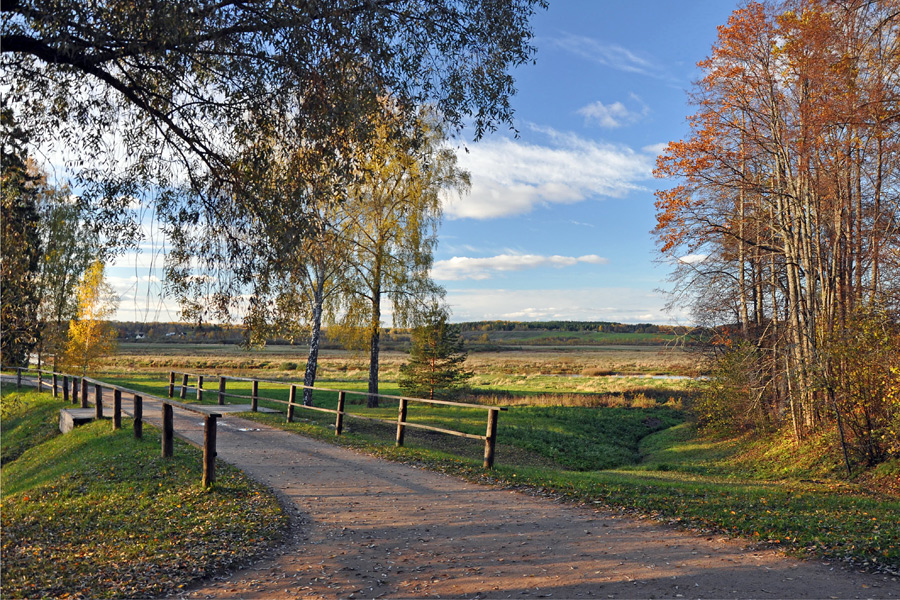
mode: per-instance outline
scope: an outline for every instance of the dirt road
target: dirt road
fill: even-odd
[[[900,598],[900,577],[857,572],[844,566],[786,558],[773,551],[748,551],[740,541],[685,532],[605,511],[573,506],[516,492],[472,484],[411,466],[391,463],[231,416],[219,420],[217,455],[278,492],[295,516],[293,539],[274,556],[227,577],[204,583],[181,594],[186,598],[683,598]],[[175,431],[198,442],[203,439],[201,416],[175,410]],[[150,421],[159,421],[159,404],[145,399],[144,416]]]

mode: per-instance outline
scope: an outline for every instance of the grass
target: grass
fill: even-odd
[[[14,448],[25,448],[15,460],[9,461],[2,468],[2,596],[10,598],[51,597],[145,597],[169,594],[193,581],[246,561],[278,540],[288,521],[271,492],[228,465],[217,464],[217,483],[207,491],[200,486],[201,451],[177,441],[174,458],[160,458],[160,438],[155,429],[145,428],[143,441],[134,440],[128,423],[114,432],[108,422],[93,422],[64,435],[47,436],[22,413],[47,415],[48,394],[12,393],[2,396],[4,455],[7,435],[17,438]],[[23,428],[39,433],[26,436]]]

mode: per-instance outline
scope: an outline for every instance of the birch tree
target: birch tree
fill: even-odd
[[[444,190],[465,190],[468,184],[468,175],[456,167],[455,153],[444,145],[444,133],[439,124],[425,115],[404,131],[404,124],[387,109],[386,120],[377,126],[378,140],[361,162],[363,175],[351,188],[344,208],[348,219],[346,233],[351,249],[350,271],[345,284],[344,316],[335,331],[350,347],[367,348],[369,353],[368,404],[376,407],[378,402],[380,342],[384,299],[389,300],[394,324],[399,327],[408,324],[418,308],[430,299],[441,296],[443,292],[429,277],[437,230],[441,217],[440,193]],[[399,126],[404,135],[391,134]]]
[[[68,342],[65,353],[65,366],[74,369],[83,376],[94,371],[98,360],[113,353],[116,347],[116,330],[110,324],[108,320],[116,311],[118,304],[118,298],[105,279],[103,263],[96,259],[86,271],[76,290],[78,301],[78,318],[70,322],[68,334]]]

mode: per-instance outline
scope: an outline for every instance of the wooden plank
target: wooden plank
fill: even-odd
[[[405,427],[427,430],[450,435],[458,437],[462,437],[470,439],[484,440],[485,436],[470,434],[453,430],[450,430],[433,426],[406,421]]]
[[[216,433],[216,417],[212,415],[206,417],[204,430],[203,461],[202,485],[205,489],[215,482]]]
[[[113,426],[113,429],[116,430],[121,428],[122,407],[122,394],[120,390],[116,389],[113,391],[114,397]]]
[[[399,405],[396,436],[396,446],[402,447],[404,442],[404,435],[405,431],[404,426],[407,415],[407,402],[405,398],[401,398]]]
[[[169,457],[173,456],[174,443],[173,436],[173,409],[171,405],[165,402],[162,406],[162,457]]]
[[[143,412],[143,400],[142,396],[135,394],[133,397],[133,414],[134,420],[133,425],[134,435],[135,439],[142,439],[143,424],[143,420],[142,416]]]
[[[484,462],[483,466],[488,469],[492,469],[494,464],[494,459],[496,440],[497,428],[497,424],[499,412],[496,408],[489,411],[485,441]]]
[[[335,431],[335,435],[337,436],[341,435],[343,426],[343,415],[345,399],[345,393],[341,391],[338,396],[338,403],[336,413]]]

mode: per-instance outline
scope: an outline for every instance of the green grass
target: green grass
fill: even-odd
[[[44,442],[59,434],[58,418],[60,409],[69,406],[60,399],[55,399],[49,394],[23,393],[4,394],[0,408],[0,465],[5,465],[21,456],[25,451]]]
[[[160,458],[160,437],[154,428],[145,428],[143,441],[134,440],[127,418],[121,430],[113,431],[108,421],[92,423],[39,443],[22,443],[29,447],[16,459],[4,465],[2,471],[2,596],[10,598],[41,597],[142,597],[166,595],[193,581],[246,561],[278,540],[287,523],[285,515],[269,491],[226,464],[217,464],[217,483],[208,491],[200,486],[201,452],[177,440],[174,458]],[[45,407],[47,394],[4,394],[2,404],[20,408]],[[4,439],[10,433],[24,438],[12,423],[4,418]]]
[[[414,463],[481,482],[528,489],[573,501],[617,508],[697,529],[741,536],[760,544],[776,546],[800,555],[851,561],[870,568],[900,572],[900,501],[896,494],[878,494],[866,488],[865,484],[840,481],[839,460],[827,438],[797,447],[787,436],[776,434],[764,440],[702,438],[685,418],[685,413],[666,406],[649,404],[647,408],[591,408],[568,406],[514,406],[500,415],[495,471],[485,472],[481,467],[482,442],[408,429],[405,448],[393,447],[394,426],[346,418],[346,436],[334,437],[332,415],[297,410],[297,423],[285,424],[283,415],[251,415],[253,419],[324,440],[356,448],[388,459]],[[408,417],[412,421],[483,435],[485,410],[456,407],[426,407],[411,404]],[[359,404],[348,406],[348,411],[395,420],[397,406],[387,403],[372,412]],[[318,406],[334,407],[335,396],[323,393],[315,398]],[[340,386],[363,389],[363,382]],[[385,385],[383,393],[397,393]]]

